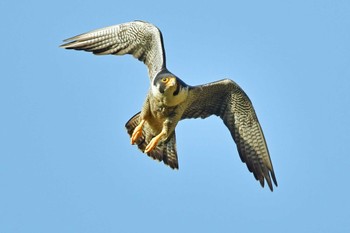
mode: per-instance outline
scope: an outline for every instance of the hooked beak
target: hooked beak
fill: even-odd
[[[168,88],[176,85],[176,78],[173,77],[173,79],[172,77],[166,85],[167,87]]]

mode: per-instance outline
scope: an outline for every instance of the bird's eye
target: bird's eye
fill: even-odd
[[[167,77],[163,77],[165,78],[162,78],[162,82],[164,83],[168,82],[169,79]]]

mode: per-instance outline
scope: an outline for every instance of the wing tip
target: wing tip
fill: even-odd
[[[63,40],[63,44],[62,44],[59,46],[60,48],[71,49],[71,46],[76,42],[77,42],[79,37],[81,37],[81,35],[76,35],[78,36],[74,36]]]
[[[264,174],[263,180],[265,179],[267,182],[270,190],[272,193],[274,189],[273,186],[274,183],[275,187],[278,187],[277,179],[276,178],[273,170],[269,170],[265,176]],[[264,187],[263,183],[262,186],[263,187]],[[272,182],[271,180],[272,177]]]
[[[64,43],[58,46],[61,48],[66,49],[70,49],[70,46],[71,42],[68,42],[67,40],[67,43]],[[66,41],[62,41],[65,42],[66,42]]]

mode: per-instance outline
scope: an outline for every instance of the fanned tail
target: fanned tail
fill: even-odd
[[[178,169],[178,163],[176,145],[176,141],[175,130],[169,137],[166,141],[159,143],[156,148],[151,151],[147,153],[148,156],[159,161],[163,161],[167,165],[173,169]],[[146,147],[155,135],[152,135],[146,123],[143,128],[142,135],[134,142],[143,153]],[[132,117],[125,125],[125,126],[130,137],[131,137],[135,128],[140,122],[140,112]]]

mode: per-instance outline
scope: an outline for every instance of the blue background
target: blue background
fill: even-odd
[[[1,49],[0,102],[0,232],[8,233],[23,232],[43,233],[140,232],[350,232],[349,174],[350,63],[350,2],[346,0],[246,1],[212,1],[208,2],[174,1],[55,1],[5,1],[0,2]],[[240,161],[235,145],[221,120],[216,117],[200,120],[181,121],[177,128],[177,141],[180,170],[174,171],[144,155],[130,144],[124,125],[131,116],[140,110],[149,86],[146,67],[130,56],[96,56],[82,52],[64,50],[58,47],[64,39],[93,29],[135,20],[146,20],[158,26],[163,32],[169,70],[191,85],[201,84],[225,78],[232,78],[247,92],[254,105],[267,140],[279,185],[272,194],[267,188],[263,189]]]

